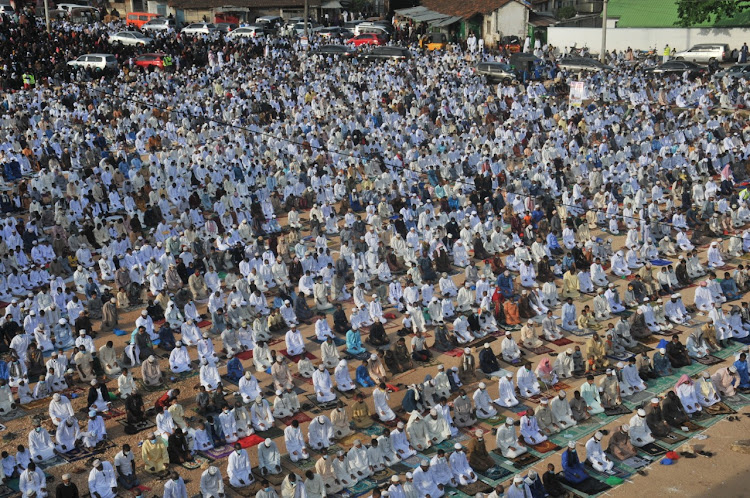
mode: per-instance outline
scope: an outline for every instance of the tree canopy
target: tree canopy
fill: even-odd
[[[707,22],[715,22],[722,19],[729,18],[743,11],[750,9],[750,0],[677,0],[678,12],[679,20],[678,25],[687,27]]]

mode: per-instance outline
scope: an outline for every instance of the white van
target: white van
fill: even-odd
[[[72,10],[77,9],[84,9],[90,7],[87,2],[76,3],[78,4],[69,3],[65,3],[57,4],[57,9],[61,10],[69,14]]]

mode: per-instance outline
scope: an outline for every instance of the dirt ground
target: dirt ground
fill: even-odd
[[[723,497],[748,496],[743,478],[750,470],[750,457],[729,451],[729,444],[744,437],[750,427],[750,418],[743,416],[739,422],[722,421],[704,432],[709,437],[703,441],[691,441],[697,449],[704,448],[715,453],[712,458],[681,459],[673,466],[654,464],[647,469],[648,476],[634,475],[628,482],[609,491],[608,496],[631,496],[635,493],[659,492],[667,495],[706,496],[711,492]],[[109,419],[106,423],[109,436],[116,446],[99,457],[112,461],[123,443],[129,443],[135,452],[140,483],[151,489],[144,492],[146,497],[163,495],[163,482],[143,471],[139,443],[148,432],[131,435],[124,434],[123,425]],[[89,469],[84,461],[49,468],[47,472],[55,476],[55,481],[49,484],[49,492],[53,491],[63,473],[71,472],[82,496],[88,492],[87,479]],[[2,439],[1,447],[13,452],[16,445],[26,440],[31,427],[31,416],[6,422],[7,430],[15,435],[11,440]],[[187,415],[199,417],[193,412],[195,388],[198,384],[198,376],[180,382],[170,383],[168,388],[181,388],[180,400]],[[419,368],[388,380],[399,386],[423,381],[426,374],[436,375],[437,365]],[[187,480],[188,494],[193,496],[199,493],[199,482],[202,469],[189,470],[178,466],[172,466]],[[108,340],[113,340],[117,349],[121,351],[128,336],[117,337],[112,334],[100,334],[95,340],[97,350]],[[547,463],[553,463],[560,470],[560,451],[538,462],[534,467],[541,475],[546,469]],[[121,316],[119,328],[131,331],[140,309]],[[262,388],[266,388],[271,382],[270,376],[264,373],[256,374],[251,359],[243,362],[244,366],[255,374]],[[402,316],[389,307],[385,312],[395,312],[398,318],[385,326],[391,340],[395,340]],[[86,405],[85,393],[72,402],[81,420],[85,418],[82,412]],[[459,365],[461,359],[441,354],[438,358],[447,368]],[[391,407],[400,407],[405,389],[391,395]],[[144,393],[144,402],[149,408],[162,393]],[[692,305],[694,288],[682,290],[684,302]],[[29,411],[29,415],[40,415],[48,420],[46,405]],[[623,294],[628,281],[610,276],[610,281],[615,283]],[[569,396],[584,381],[567,379]],[[295,378],[295,385],[312,394],[312,385]],[[606,427],[611,431],[617,426],[628,421],[631,415],[626,415]],[[313,325],[301,326],[302,335],[307,338],[314,334]],[[308,351],[320,358],[318,344],[308,342]],[[251,496],[254,490],[245,490],[241,495],[227,488],[227,496]],[[488,389],[493,398],[497,393],[497,382],[487,381]],[[226,478],[226,458],[215,462]],[[615,236],[615,250],[624,244],[625,235]],[[593,306],[591,297],[575,302],[579,309],[586,304]],[[495,448],[495,436],[487,436],[487,450]],[[257,449],[248,449],[254,467],[257,463]],[[583,348],[585,338],[571,336],[570,339]],[[283,454],[285,450],[282,436],[275,440]],[[500,340],[491,343],[495,353],[500,353]],[[728,364],[731,359],[709,368],[710,372]],[[168,361],[164,358],[160,361],[163,371],[168,372]],[[535,367],[540,358],[526,352]],[[500,410],[500,415],[518,418],[508,410]],[[135,496],[132,492],[121,490],[119,495],[124,497]],[[116,390],[116,379],[111,379],[108,385],[112,391]],[[544,343],[558,352],[567,348]],[[220,338],[213,337],[217,350],[221,347]],[[457,285],[462,285],[462,273],[455,277]],[[271,348],[279,350],[285,347],[282,341]],[[473,393],[476,384],[465,387],[469,394]],[[306,438],[308,422],[300,425]],[[353,377],[357,362],[349,362]],[[331,249],[338,247],[338,239],[332,239]],[[133,370],[135,378],[140,377],[140,367]],[[197,358],[197,352],[192,348],[190,357]],[[739,261],[726,261],[735,268]],[[700,252],[705,263],[705,247]],[[707,317],[697,316],[698,321],[705,321]],[[220,373],[226,373],[226,366],[221,366]],[[115,407],[124,408],[121,402],[116,402]],[[581,446],[586,443],[587,436],[579,442]],[[360,389],[369,395],[372,389]],[[368,395],[367,401],[372,409],[372,401]],[[300,393],[300,401],[304,403],[306,399]],[[598,236],[609,236],[596,230]],[[236,386],[228,384],[228,388],[236,390]],[[277,421],[277,426],[283,429],[283,424]],[[320,456],[311,452],[314,460]],[[686,339],[688,333],[683,333],[682,340]],[[198,311],[205,311],[205,303]],[[292,372],[296,372],[296,367],[291,365]],[[750,413],[747,407],[741,412]],[[581,447],[581,457],[586,453]],[[83,389],[88,390],[88,386],[80,385]],[[350,400],[341,398],[350,405]],[[369,440],[363,435],[363,441]],[[307,412],[312,417],[316,414]]]

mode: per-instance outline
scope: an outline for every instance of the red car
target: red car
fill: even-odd
[[[166,54],[162,53],[147,53],[136,56],[134,60],[135,65],[144,68],[155,67],[160,69],[164,67],[163,60]]]
[[[370,45],[380,46],[386,44],[385,38],[380,35],[371,33],[365,33],[353,37],[349,39],[347,43],[351,44],[355,46]]]

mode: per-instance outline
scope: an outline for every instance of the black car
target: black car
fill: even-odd
[[[686,70],[688,73],[688,78],[693,79],[703,75],[707,72],[707,68],[690,61],[684,61],[672,60],[655,67],[647,68],[644,72],[648,74],[657,75],[682,75]]]
[[[223,33],[227,33],[232,31],[238,28],[238,24],[234,23],[217,23],[216,26],[217,30]]]
[[[391,59],[402,60],[411,58],[411,52],[406,48],[390,46],[380,46],[374,48],[370,51],[362,55],[362,60]]]
[[[332,45],[322,45],[309,51],[309,55],[321,55],[325,56],[332,55],[338,55],[344,57],[349,57],[353,56],[357,54],[357,50],[354,46]]]

